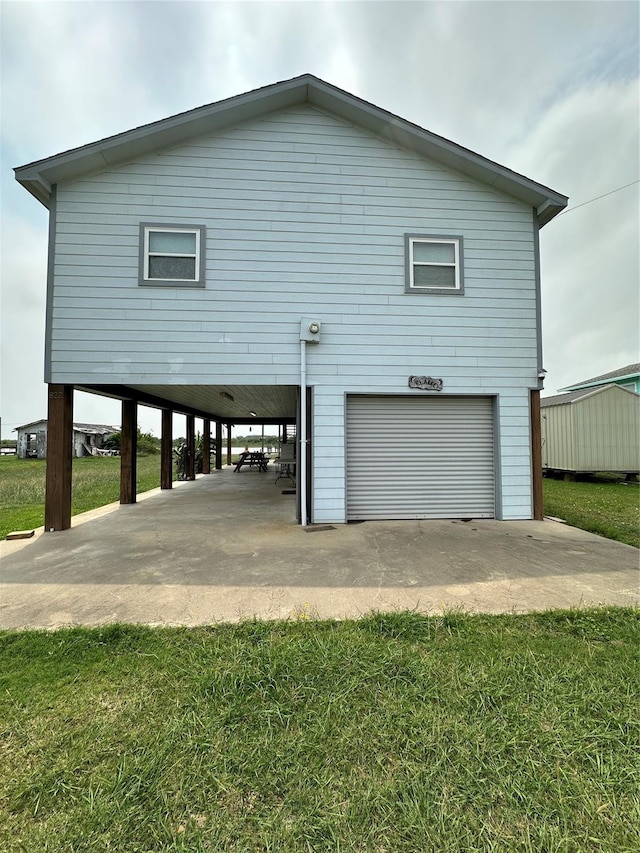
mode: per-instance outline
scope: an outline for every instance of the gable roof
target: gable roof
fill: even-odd
[[[407,148],[521,200],[536,208],[538,222],[542,226],[566,207],[568,198],[513,171],[330,84],[310,74],[304,75],[270,85],[185,112],[16,168],[15,179],[48,208],[53,185],[130,161],[135,158],[209,134],[217,132],[246,121],[303,103],[308,103],[368,129],[376,135],[394,144]]]
[[[560,391],[571,391],[602,384],[608,384],[611,379],[632,379],[640,377],[640,363],[631,364],[608,373],[603,374],[566,387]]]
[[[563,393],[546,398],[541,398],[540,403],[541,408],[577,402],[600,393],[614,389],[620,392],[633,395],[636,397],[640,396],[630,389],[622,387],[614,383],[610,383],[594,388],[592,387],[575,391],[568,393]]]

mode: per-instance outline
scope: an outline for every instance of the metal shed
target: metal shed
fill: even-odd
[[[640,471],[640,395],[615,383],[600,387],[585,389],[541,399],[542,460],[544,469],[580,473],[603,471],[636,474]]]

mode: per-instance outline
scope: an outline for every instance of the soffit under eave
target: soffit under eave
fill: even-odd
[[[132,384],[127,387],[142,394],[149,394],[158,399],[171,403],[179,410],[182,405],[204,413],[208,412],[211,418],[238,423],[243,422],[252,423],[251,413],[256,411],[258,423],[261,418],[273,421],[285,421],[296,417],[297,399],[297,385],[238,385],[230,384],[208,385],[146,385]]]

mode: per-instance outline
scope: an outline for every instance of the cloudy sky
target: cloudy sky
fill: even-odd
[[[637,2],[401,2],[294,2],[99,2],[37,2],[0,0],[1,32],[1,333],[0,412],[3,438],[17,425],[47,416],[43,367],[47,229],[47,211],[14,181],[12,168],[176,113],[308,72],[571,197],[569,209],[541,232],[544,345],[547,395],[566,385],[639,360],[639,7]],[[96,397],[76,394],[75,420],[119,423],[119,405]],[[143,408],[140,425],[159,434],[157,414]]]

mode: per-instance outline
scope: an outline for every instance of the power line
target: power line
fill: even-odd
[[[625,185],[610,191],[592,199],[567,209],[557,216],[561,216],[573,211],[581,207],[589,204],[634,185],[640,182],[640,178],[633,181]]]

